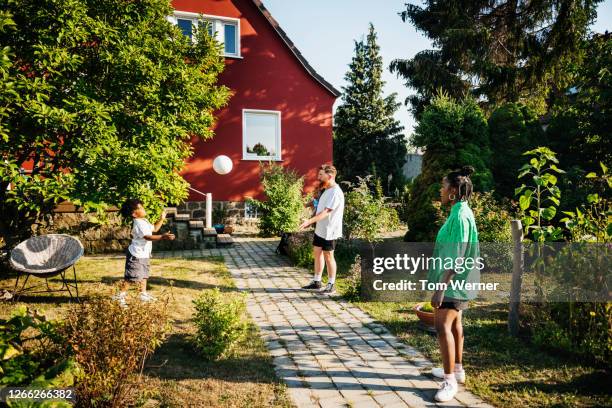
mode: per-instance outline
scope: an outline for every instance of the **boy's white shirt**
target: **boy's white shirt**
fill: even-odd
[[[325,209],[330,209],[332,210],[328,216],[322,220],[318,221],[315,228],[315,234],[326,240],[333,240],[342,237],[342,224],[344,208],[344,195],[339,185],[335,184],[334,186],[325,190],[321,196],[317,205],[316,214],[320,213]]]
[[[152,247],[152,242],[144,239],[145,236],[149,236],[153,234],[154,226],[147,220],[143,218],[135,218],[133,222],[132,232],[131,230],[132,240],[128,248],[132,255],[137,258],[150,258]]]

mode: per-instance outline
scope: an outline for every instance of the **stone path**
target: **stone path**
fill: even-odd
[[[213,255],[223,256],[238,288],[248,292],[247,307],[249,313],[258,326],[272,356],[277,374],[287,385],[291,398],[297,407],[384,407],[465,406],[485,408],[490,406],[461,387],[456,399],[447,403],[434,403],[433,396],[440,385],[424,372],[429,372],[432,364],[415,349],[402,343],[382,326],[378,324],[367,314],[346,302],[318,294],[296,289],[310,280],[310,272],[291,266],[286,259],[274,253],[277,241],[248,238],[238,238],[234,248],[185,251],[180,253],[156,252],[157,257],[181,256],[194,257]]]

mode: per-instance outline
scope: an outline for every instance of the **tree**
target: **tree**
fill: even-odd
[[[355,183],[358,177],[365,177],[372,174],[383,179],[385,194],[403,186],[403,174],[402,169],[407,151],[405,137],[401,132],[403,128],[393,116],[401,104],[396,101],[396,93],[383,97],[382,90],[385,82],[381,80],[383,65],[379,47],[376,41],[377,35],[371,23],[366,41],[355,42],[355,53],[346,76],[347,86],[343,88],[342,104],[337,109],[334,122],[334,162],[339,172],[339,177],[343,180]]]
[[[565,167],[578,166],[587,171],[598,171],[600,162],[612,166],[612,130],[610,126],[612,119],[612,73],[609,69],[612,65],[612,36],[609,32],[605,34],[597,34],[584,43],[585,55],[583,63],[573,68],[571,85],[553,108],[550,123],[547,132],[552,147],[557,153],[560,161]]]
[[[544,142],[544,133],[536,112],[531,108],[521,103],[510,102],[501,106],[492,113],[488,121],[492,152],[495,159],[491,161],[491,169],[495,184],[495,192],[498,197],[514,198],[514,190],[517,185],[516,174],[521,166],[524,152],[532,149]]]
[[[584,43],[585,57],[582,64],[574,66],[571,72],[572,80],[567,90],[552,108],[549,125],[546,132],[549,145],[552,150],[556,151],[560,162],[568,173],[561,179],[559,184],[564,196],[561,206],[561,210],[570,210],[588,204],[585,197],[595,192],[606,198],[612,198],[612,192],[604,186],[595,186],[585,177],[589,172],[601,171],[600,163],[612,168],[612,131],[610,125],[612,121],[612,74],[610,70],[612,63],[612,36],[608,33],[594,35]]]
[[[32,234],[34,226],[53,210],[59,201],[69,200],[89,211],[103,212],[111,205],[117,206],[127,197],[139,197],[151,212],[158,213],[165,203],[178,203],[187,197],[187,184],[179,174],[191,152],[190,139],[194,134],[206,139],[212,137],[213,111],[223,106],[229,97],[229,89],[217,85],[217,77],[224,67],[219,46],[204,30],[199,30],[193,42],[165,19],[173,12],[167,0],[151,0],[144,2],[126,2],[122,0],[3,0],[0,18],[0,42],[4,47],[0,68],[3,79],[0,89],[0,221],[0,234],[8,246]]]
[[[402,21],[409,21],[433,41],[434,49],[421,51],[413,59],[399,59],[392,62],[390,69],[406,79],[406,85],[416,89],[417,94],[408,99],[418,117],[440,88],[456,98],[464,97],[469,91],[477,98],[484,97],[487,103],[494,106],[504,102],[514,102],[526,100],[541,104],[551,89],[553,93],[563,88],[567,80],[566,66],[580,59],[580,43],[586,35],[588,26],[596,16],[596,7],[601,0],[492,1],[486,0],[439,1],[425,0],[423,7],[408,3],[401,15]]]
[[[408,231],[404,239],[408,241],[433,242],[439,221],[439,214],[432,202],[439,200],[440,181],[451,171],[456,170],[465,165],[472,165],[476,171],[471,177],[475,191],[489,191],[493,186],[493,179],[490,171],[491,153],[487,123],[482,111],[473,99],[455,100],[444,94],[439,94],[424,111],[417,125],[412,142],[414,146],[424,149],[422,172],[414,181],[407,210]]]

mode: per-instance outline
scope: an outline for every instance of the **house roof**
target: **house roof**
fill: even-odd
[[[314,69],[300,52],[284,31],[263,4],[261,0],[252,0],[256,6],[282,39],[310,75],[325,88],[336,97],[340,96],[340,91],[339,91],[319,74]]]

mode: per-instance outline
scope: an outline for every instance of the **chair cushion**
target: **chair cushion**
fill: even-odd
[[[84,251],[82,244],[77,238],[63,234],[50,234],[33,237],[22,242],[11,251],[10,258],[10,263],[13,268],[26,273],[35,274],[47,274],[61,271],[73,265],[83,255]]]

